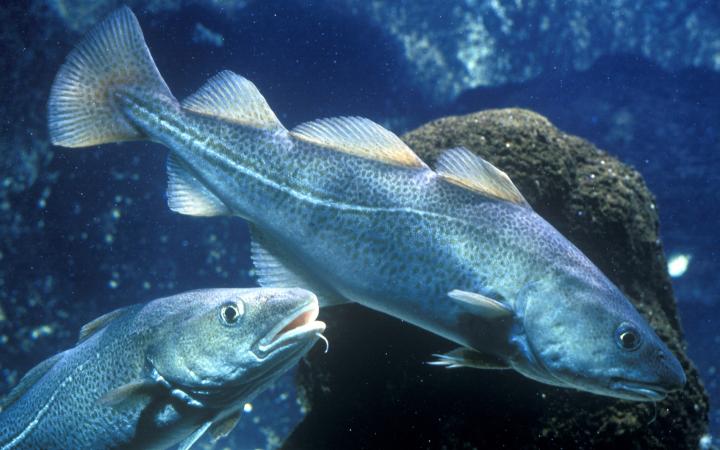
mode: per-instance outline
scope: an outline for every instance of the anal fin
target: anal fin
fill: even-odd
[[[206,217],[231,214],[229,210],[223,202],[206,188],[199,180],[188,171],[182,162],[177,159],[174,155],[169,155],[167,162],[168,183],[167,196],[167,200],[169,208],[174,211],[181,214]]]
[[[297,287],[306,289],[316,294],[321,307],[333,306],[350,302],[329,289],[321,286],[310,277],[304,270],[289,262],[273,244],[272,240],[267,238],[256,226],[251,225],[251,255],[258,283],[261,287]]]

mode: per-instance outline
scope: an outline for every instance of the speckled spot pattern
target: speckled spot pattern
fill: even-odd
[[[128,307],[113,316],[109,323],[58,356],[58,361],[0,414],[0,449],[88,449],[125,448],[163,449],[176,444],[207,423],[222,422],[296,363],[317,342],[317,334],[324,330],[324,323],[310,321],[306,325],[307,330],[275,347],[268,345],[263,358],[256,356],[259,341],[294,318],[302,308],[317,308],[317,300],[310,292],[296,289],[212,289],[187,292]],[[105,396],[121,386],[140,382],[146,383],[144,388],[129,399],[122,399],[117,403],[104,401]],[[233,325],[222,324],[219,319],[222,309],[231,302],[242,303],[241,316]]]
[[[445,296],[450,290],[457,289],[496,295],[513,303],[517,292],[530,280],[569,266],[581,276],[604,281],[604,277],[578,250],[528,207],[489,198],[446,181],[429,168],[405,167],[361,157],[295,138],[288,131],[260,129],[187,111],[165,100],[149,101],[129,91],[124,94],[127,115],[153,139],[169,146],[196,178],[228,206],[231,211],[258,226],[276,244],[278,260],[307,269],[315,279],[308,284],[329,287],[341,296],[390,313],[465,345],[482,346],[457,325],[462,309]]]

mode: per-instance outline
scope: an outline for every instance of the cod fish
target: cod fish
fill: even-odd
[[[297,362],[322,336],[326,324],[315,320],[320,309],[315,295],[299,288],[212,289],[188,292],[120,309],[102,316],[82,327],[77,346],[49,358],[31,370],[1,404],[0,423],[0,449],[91,449],[124,448],[163,449],[178,443],[186,450],[207,431],[217,438],[230,432],[239,418],[243,405]]]
[[[151,140],[169,148],[167,200],[172,211],[193,216],[239,216],[251,223],[253,260],[261,286],[300,286],[317,293],[322,306],[353,301],[404,320],[461,345],[435,362],[449,367],[510,368],[544,383],[625,399],[654,402],[685,383],[684,371],[676,358],[614,284],[572,244],[532,209],[506,174],[462,147],[444,151],[433,170],[394,134],[368,119],[353,117],[321,119],[286,130],[251,81],[225,70],[180,103],[175,99],[154,64],[135,16],[124,7],[99,24],[69,55],[55,78],[49,101],[49,129],[52,143],[72,148],[129,140]]]

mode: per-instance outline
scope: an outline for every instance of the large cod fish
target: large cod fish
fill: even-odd
[[[513,369],[543,383],[631,400],[656,401],[686,383],[682,366],[625,297],[576,247],[531,209],[505,173],[463,148],[450,149],[441,155],[433,171],[394,134],[366,118],[346,117],[317,120],[286,130],[251,81],[228,71],[221,72],[181,103],[175,99],[154,64],[135,16],[124,7],[97,26],[70,54],[56,76],[49,102],[49,129],[53,144],[70,147],[83,147],[118,141],[151,140],[169,147],[167,204],[176,212],[196,216],[238,215],[250,222],[253,236],[252,256],[261,286],[302,286],[318,294],[322,305],[354,301],[407,321],[460,344],[460,348],[438,358],[438,365]]]
[[[302,289],[255,289],[214,289],[188,292],[120,309],[100,317],[82,328],[78,345],[44,361],[30,371],[0,404],[0,449],[43,449],[48,450],[126,448],[163,449],[181,442],[180,449],[188,449],[206,430],[216,437],[227,434],[236,424],[244,404],[292,366],[320,339],[326,324],[315,320],[319,309],[315,295]]]

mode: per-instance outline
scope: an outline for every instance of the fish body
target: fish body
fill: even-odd
[[[114,311],[86,325],[76,346],[50,358],[31,370],[4,402],[0,420],[0,449],[79,449],[134,448],[162,449],[181,442],[186,449],[208,429],[217,437],[236,422],[243,404],[292,366],[316,341],[325,324],[314,321],[319,307],[314,295],[301,289],[213,289],[185,293]],[[294,320],[298,321],[281,333]]]
[[[252,256],[261,286],[303,286],[314,291],[325,305],[353,301],[397,317],[461,344],[461,348],[439,358],[437,365],[511,368],[542,382],[633,400],[657,400],[686,382],[681,365],[621,292],[573,245],[531,209],[507,175],[462,147],[445,151],[432,170],[395,135],[367,119],[352,117],[316,120],[287,131],[251,82],[227,70],[210,79],[199,91],[180,103],[173,97],[153,63],[136,21],[115,33],[131,38],[132,46],[109,56],[90,39],[74,50],[57,76],[50,101],[50,133],[55,144],[73,147],[123,140],[148,139],[168,146],[168,205],[176,212],[197,216],[236,215],[250,221],[253,237]],[[123,81],[105,84],[93,59],[109,58],[131,61],[135,68]],[[109,30],[130,11],[122,10],[96,29],[97,34]],[[90,117],[83,109],[90,99],[100,112]]]
[[[502,215],[509,221],[522,219],[524,212],[518,207],[485,200],[444,182],[430,169],[407,169],[328,150],[303,142],[282,131],[261,131],[209,118],[179,109],[167,111],[156,104],[156,114],[149,120],[129,106],[128,113],[154,140],[173,147],[179,156],[177,166],[205,168],[192,175],[207,185],[229,211],[252,222],[253,239],[263,245],[285,267],[301,267],[303,282],[310,283],[328,299],[348,299],[406,320],[461,344],[476,347],[483,344],[459,327],[458,318],[466,309],[463,305],[447,301],[446,294],[456,287],[483,293],[489,290],[492,279],[498,292],[511,291],[526,277],[510,259],[526,256],[516,248],[491,245],[513,229],[499,227],[483,219],[487,214]],[[195,136],[210,136],[199,153],[195,144],[177,142],[176,133],[182,123]],[[496,263],[501,252],[508,252],[506,269]],[[247,143],[238,146],[236,133],[242,134]],[[158,129],[152,125],[161,121],[171,125]],[[367,174],[363,180],[353,172]],[[481,220],[466,220],[475,216]]]

